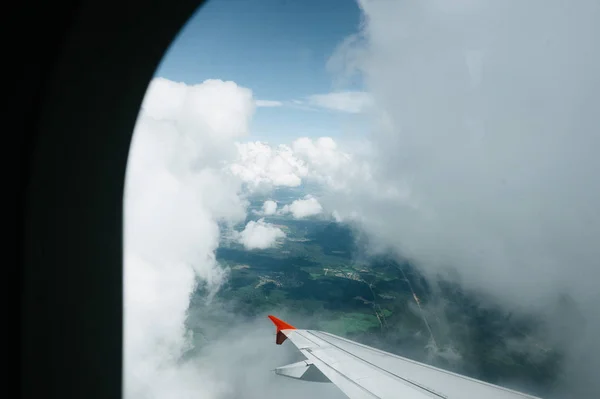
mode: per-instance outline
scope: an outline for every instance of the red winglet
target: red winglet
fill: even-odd
[[[297,329],[295,327],[281,320],[274,316],[270,315],[268,315],[269,319],[273,322],[276,327],[276,333],[277,331],[276,340],[276,344],[280,345],[285,341],[287,337],[286,336],[281,330],[293,329]]]
[[[277,327],[277,331],[288,329],[296,329],[295,327],[281,320],[274,316],[270,315],[268,316],[275,325]]]

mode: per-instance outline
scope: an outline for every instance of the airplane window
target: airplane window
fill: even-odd
[[[124,393],[126,398],[252,398],[359,397],[357,392],[434,395],[453,398],[470,391],[474,397],[527,397],[457,377],[441,369],[539,397],[593,397],[600,389],[595,374],[600,366],[600,322],[596,308],[600,226],[600,179],[596,177],[600,94],[600,54],[598,49],[600,2],[582,1],[564,6],[562,1],[356,1],[213,0],[200,7],[172,43],[149,85],[137,120],[128,161],[124,201]],[[301,383],[293,379],[334,382],[329,384]]]

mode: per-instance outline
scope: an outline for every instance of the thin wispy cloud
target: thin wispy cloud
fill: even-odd
[[[280,107],[284,104],[280,101],[270,100],[257,100],[256,99],[255,104],[257,107]]]
[[[361,113],[373,105],[373,99],[368,93],[361,91],[343,91],[341,92],[335,92],[324,94],[320,94],[312,95],[307,98],[307,103],[313,106],[333,111],[349,113]]]
[[[373,99],[369,93],[362,91],[340,91],[328,93],[311,95],[301,99],[295,99],[287,101],[255,100],[256,107],[285,107],[315,112],[338,112],[355,114],[364,112],[373,106]]]

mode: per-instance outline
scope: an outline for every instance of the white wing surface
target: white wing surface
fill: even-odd
[[[276,344],[281,344],[288,338],[307,359],[291,365],[276,368],[275,372],[280,375],[308,381],[332,382],[351,399],[367,398],[440,399],[541,399],[536,397],[474,379],[437,368],[357,343],[335,335],[319,331],[297,329],[289,324],[273,316],[269,316],[277,328]]]

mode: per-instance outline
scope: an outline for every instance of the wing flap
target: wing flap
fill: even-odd
[[[315,382],[331,382],[316,366],[309,361],[305,360],[299,362],[284,366],[276,368],[274,372],[278,375],[301,380]]]
[[[310,352],[304,350],[300,351],[333,383],[348,397],[354,399],[371,399],[378,398],[378,396],[374,394],[346,376],[333,368],[333,367],[325,363],[320,360]]]

